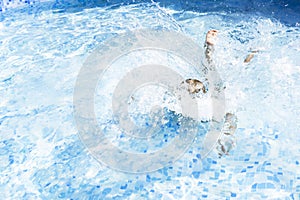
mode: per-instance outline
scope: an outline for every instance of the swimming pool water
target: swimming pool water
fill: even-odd
[[[288,26],[275,19],[262,15],[244,14],[237,12],[206,12],[184,11],[171,8],[163,8],[154,3],[137,4],[111,7],[93,7],[74,12],[62,12],[58,10],[42,10],[35,14],[17,13],[8,13],[0,23],[0,133],[0,196],[4,199],[184,199],[261,199],[299,199],[300,189],[300,131],[300,56],[300,28],[298,24]],[[217,68],[226,86],[226,111],[235,112],[238,118],[238,128],[236,134],[237,143],[230,155],[220,158],[213,152],[205,159],[198,154],[197,137],[193,146],[173,165],[154,172],[142,174],[134,174],[118,172],[101,165],[91,156],[78,137],[73,115],[73,90],[77,75],[88,54],[106,40],[120,33],[141,28],[167,29],[182,32],[200,44],[204,42],[206,32],[211,28],[219,30],[218,41],[215,51]],[[242,63],[250,50],[260,50],[249,64]]]

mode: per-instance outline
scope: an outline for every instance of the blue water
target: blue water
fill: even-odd
[[[64,6],[64,4],[42,3],[30,8],[17,8],[17,11],[7,9],[0,17],[0,153],[0,195],[2,199],[202,199],[299,199],[300,189],[300,135],[300,101],[300,49],[299,4],[295,1],[275,1],[271,3],[251,1],[240,5],[232,0],[219,3],[208,1],[206,5],[191,1],[187,3],[181,2],[175,5],[169,2],[128,4],[113,6],[104,2],[98,8],[93,1],[80,7],[80,2],[73,6]],[[219,30],[218,41],[215,51],[216,66],[226,86],[226,111],[236,113],[238,120],[238,128],[236,132],[236,146],[230,154],[221,158],[214,151],[205,158],[201,158],[197,144],[202,138],[196,138],[193,144],[175,164],[151,173],[135,174],[118,172],[98,163],[90,154],[78,137],[73,115],[73,90],[78,73],[88,55],[99,45],[108,39],[126,31],[141,28],[167,29],[184,33],[198,43],[203,44],[206,31],[213,28]],[[250,50],[259,50],[249,64],[242,63]],[[253,5],[261,9],[255,12]],[[250,12],[240,12],[246,10]]]

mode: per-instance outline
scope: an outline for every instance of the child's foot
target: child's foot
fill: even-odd
[[[212,55],[214,51],[214,45],[216,44],[217,32],[219,31],[215,30],[209,30],[206,35],[205,46],[205,54],[207,61],[209,64],[212,63],[213,59],[212,61]]]
[[[218,31],[216,30],[209,30],[206,35],[206,44],[210,45],[214,45],[216,42],[217,35]]]

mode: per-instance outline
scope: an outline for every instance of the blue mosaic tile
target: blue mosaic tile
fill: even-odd
[[[236,197],[237,196],[236,193],[231,193],[231,197]]]
[[[193,172],[192,173],[193,177],[195,178],[199,178],[201,173],[202,172],[195,171]]]
[[[299,163],[297,157],[299,138],[292,129],[299,130],[295,127],[281,127],[269,104],[281,102],[285,104],[282,108],[278,105],[278,115],[283,115],[292,122],[298,115],[294,115],[290,106],[293,99],[299,99],[296,92],[281,88],[281,84],[291,89],[293,83],[298,84],[299,76],[294,70],[287,71],[273,66],[283,66],[287,69],[299,66],[299,52],[297,44],[299,32],[299,26],[287,26],[281,22],[265,16],[258,17],[241,14],[237,17],[231,13],[215,15],[204,10],[213,8],[209,2],[203,2],[203,11],[185,12],[170,8],[161,8],[154,3],[119,5],[112,7],[90,6],[82,7],[74,5],[86,5],[89,1],[57,1],[55,7],[53,2],[48,2],[49,8],[34,14],[20,9],[20,13],[7,12],[5,17],[0,16],[0,58],[1,62],[0,95],[4,100],[0,106],[0,130],[3,134],[0,140],[0,191],[3,199],[129,199],[221,199],[267,199],[277,196],[282,199],[299,199],[300,185],[300,176],[294,172]],[[197,145],[198,139],[176,163],[161,170],[144,174],[134,174],[117,172],[96,162],[78,138],[72,116],[72,95],[75,79],[86,54],[106,39],[117,33],[138,28],[158,27],[157,26],[179,31],[182,30],[196,41],[203,42],[207,29],[214,28],[220,30],[220,45],[217,50],[219,54],[220,70],[227,77],[228,89],[232,89],[226,98],[233,98],[232,103],[241,106],[237,113],[240,123],[235,136],[237,140],[235,149],[221,159],[212,151],[206,158],[198,152],[202,149]],[[0,0],[0,11],[41,3],[37,1]],[[267,51],[263,50],[254,56],[252,63],[232,66],[258,44],[262,44],[268,47]],[[175,132],[181,124],[168,122],[167,126]],[[162,144],[172,141],[168,134],[163,134]],[[65,13],[63,4],[70,4],[71,10]],[[149,149],[142,147],[140,153],[149,153]],[[118,139],[125,139],[127,134],[119,134]],[[183,5],[194,3],[187,1],[178,1]],[[292,97],[288,103],[283,101],[286,96]],[[260,113],[253,117],[249,113]],[[277,80],[278,84],[272,85]]]

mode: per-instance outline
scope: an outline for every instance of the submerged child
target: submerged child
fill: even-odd
[[[235,133],[237,126],[237,119],[235,115],[231,113],[227,113],[224,117],[224,123],[223,127],[221,131],[221,137],[218,139],[216,149],[220,158],[224,155],[228,155],[230,150],[234,147],[235,143],[234,133]],[[212,60],[214,50],[214,46],[216,43],[218,31],[216,30],[211,30],[207,32],[206,37],[204,48],[205,48],[205,55],[208,65],[213,65],[213,58]],[[188,79],[184,81],[187,85],[187,91],[191,94],[193,95],[202,92],[203,94],[207,92],[207,88],[205,88],[205,84],[202,82],[196,79]],[[252,57],[247,59],[247,63],[248,61],[249,63],[253,56]]]

